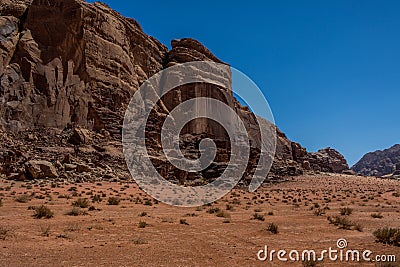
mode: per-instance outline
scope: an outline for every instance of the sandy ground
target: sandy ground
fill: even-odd
[[[273,185],[266,185],[255,193],[237,189],[216,203],[199,208],[177,208],[158,203],[141,191],[137,185],[105,182],[94,184],[53,184],[49,182],[26,183],[0,180],[0,196],[2,203],[0,210],[0,266],[305,266],[303,262],[283,263],[277,260],[261,262],[257,258],[257,252],[267,246],[271,249],[299,250],[312,249],[319,251],[330,248],[337,249],[336,241],[344,237],[348,243],[348,249],[371,250],[374,254],[395,255],[400,263],[400,248],[375,242],[373,231],[382,227],[400,227],[400,198],[396,193],[400,193],[400,182],[371,178],[325,174],[321,175],[295,177],[292,181]],[[329,223],[328,217],[338,216],[342,207],[350,207],[353,211],[347,218],[362,230],[343,230]],[[326,259],[319,266],[399,266],[363,262],[359,263],[332,262]],[[85,208],[77,210],[84,214],[76,216],[67,215],[73,208],[72,203],[80,198],[88,198],[91,209]],[[55,214],[51,219],[35,219],[33,208],[45,204]],[[272,223],[278,226],[279,234],[274,234],[266,229]],[[119,205],[108,205],[109,197],[121,198]],[[326,213],[319,216],[315,214],[318,207]],[[372,218],[373,213],[380,213],[384,218]],[[100,195],[100,202],[91,201],[95,195]]]

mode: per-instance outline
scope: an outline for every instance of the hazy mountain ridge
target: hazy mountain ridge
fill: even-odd
[[[358,173],[369,176],[382,176],[392,174],[396,171],[396,165],[400,163],[400,144],[396,144],[390,148],[383,150],[376,150],[378,151],[368,153],[362,157],[362,159],[353,166],[351,169]]]

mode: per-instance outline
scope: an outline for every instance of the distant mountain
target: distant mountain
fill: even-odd
[[[382,151],[380,150],[366,154],[361,160],[352,167],[352,170],[358,173],[369,176],[382,176],[394,173],[396,169],[396,164],[400,163],[400,143],[390,148]]]

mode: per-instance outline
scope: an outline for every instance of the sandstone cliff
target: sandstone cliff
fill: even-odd
[[[198,41],[191,39],[173,40],[171,50],[152,37],[144,33],[139,24],[134,20],[123,16],[101,3],[90,4],[79,0],[37,0],[29,1],[3,0],[0,6],[0,122],[3,140],[0,156],[3,173],[20,178],[27,174],[27,162],[33,159],[46,159],[56,165],[61,176],[86,178],[90,177],[103,178],[117,177],[125,179],[129,176],[123,163],[120,140],[123,117],[131,96],[148,77],[172,65],[192,61],[209,61],[222,62]],[[276,158],[271,174],[279,176],[300,174],[306,171],[340,172],[348,168],[346,161],[337,151],[330,149],[311,154],[298,144],[292,142],[276,128],[278,138]],[[255,115],[236,101],[231,92],[204,85],[194,85],[178,89],[162,100],[159,112],[153,115],[149,130],[157,138],[155,131],[161,122],[160,114],[165,114],[179,103],[191,98],[204,95],[223,101],[236,110],[249,130],[252,141],[252,153],[247,174],[251,174],[252,170],[258,159],[260,142]],[[219,156],[214,165],[203,174],[205,178],[214,177],[224,170],[230,149],[225,131],[211,121],[198,120],[185,127],[186,150],[193,154],[199,138],[212,137],[220,144]],[[174,170],[166,167],[157,142],[149,145],[155,156],[155,163],[161,172],[176,178],[181,175]],[[92,175],[76,175],[77,170],[93,170]]]
[[[103,4],[97,3],[92,5],[84,2],[71,0],[57,0],[47,1],[34,0],[30,5],[16,4],[2,5],[0,26],[2,30],[0,39],[2,51],[0,66],[2,73],[0,90],[3,104],[2,113],[3,124],[7,128],[41,126],[63,128],[69,123],[75,123],[96,131],[103,129],[107,125],[108,131],[117,134],[121,126],[121,117],[131,94],[137,89],[140,83],[163,68],[163,61],[167,52],[166,47],[143,32],[137,22],[123,17]]]

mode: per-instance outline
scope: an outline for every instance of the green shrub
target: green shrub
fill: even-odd
[[[174,223],[175,220],[172,218],[162,218],[162,223]]]
[[[94,203],[98,202],[96,203],[100,203],[102,200],[101,196],[97,194],[92,197],[92,202]]]
[[[8,237],[10,230],[7,228],[3,226],[0,226],[0,240],[4,240]]]
[[[353,230],[355,230],[361,232],[363,231],[363,226],[362,228],[361,224],[353,224]]]
[[[345,208],[341,208],[340,211],[340,215],[344,216],[348,216],[352,214],[353,210],[354,209],[347,207],[343,207]]]
[[[140,237],[136,237],[131,241],[136,245],[148,244],[147,243],[147,242],[144,238]]]
[[[84,208],[88,208],[89,206],[89,201],[87,199],[83,198],[79,198],[71,204],[75,207]]]
[[[320,208],[316,208],[314,211],[314,215],[319,216],[321,216],[325,214],[325,210]]]
[[[148,224],[144,221],[140,221],[138,227],[141,228],[145,228]]]
[[[21,203],[26,203],[30,201],[31,201],[31,197],[25,194],[21,195],[20,195],[15,198],[15,201]]]
[[[88,214],[84,211],[82,211],[80,207],[73,207],[71,211],[67,212],[66,215],[73,216],[87,215]]]
[[[306,260],[302,262],[303,266],[304,267],[317,267],[318,265],[318,261],[314,260]]]
[[[221,209],[217,207],[214,207],[210,208],[206,211],[211,214],[218,213],[220,210]]]
[[[258,213],[254,213],[253,215],[253,219],[263,221],[265,221],[264,215]]]
[[[140,197],[136,197],[135,202],[134,200],[135,204],[142,204],[142,199]]]
[[[45,218],[45,219],[49,219],[53,217],[54,215],[54,214],[49,208],[44,205],[40,205],[42,206],[36,207],[34,209],[34,214],[33,216],[38,219]]]
[[[144,217],[148,215],[147,212],[144,211],[139,214],[140,217]]]
[[[144,204],[142,205],[151,206],[153,205],[151,200],[145,200]]]
[[[75,232],[81,229],[80,228],[78,225],[78,224],[70,224],[63,230],[66,232]]]
[[[328,217],[329,222],[334,225],[339,227],[339,229],[342,229],[351,230],[352,225],[353,225],[351,221],[344,217],[339,216],[335,216],[333,217]]]
[[[109,197],[108,200],[108,205],[119,205],[120,201],[120,198],[116,197]]]
[[[345,217],[339,216],[335,216],[333,217],[329,217],[327,218],[330,223],[336,226],[338,226],[339,229],[350,230],[356,230],[361,232],[362,231],[362,227],[360,224],[356,224],[352,222]]]
[[[380,228],[373,232],[373,235],[376,237],[377,241],[378,242],[390,245],[396,246],[400,246],[400,228],[390,228],[386,227],[384,228]]]
[[[278,234],[279,232],[278,226],[276,225],[277,224],[271,223],[267,226],[266,230],[274,234]]]
[[[187,219],[180,219],[180,224],[185,225],[189,225],[189,223],[185,220]]]
[[[228,204],[226,206],[226,210],[231,211],[235,210],[234,209],[234,207],[232,205]]]
[[[371,214],[372,219],[373,218],[377,218],[379,219],[383,218],[383,215],[381,213],[375,213]]]
[[[226,211],[221,210],[217,212],[216,215],[217,217],[230,218],[230,214]]]
[[[241,201],[239,199],[235,198],[230,202],[230,203],[234,205],[240,205],[241,203]]]
[[[51,227],[49,226],[46,227],[42,226],[40,228],[41,236],[48,237],[49,237],[50,233],[50,231]]]

